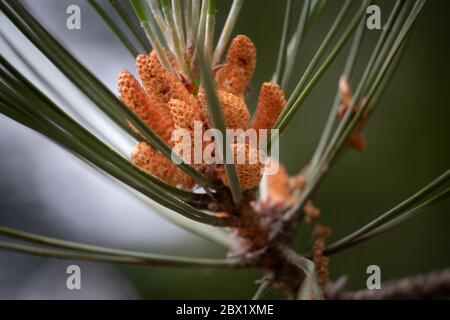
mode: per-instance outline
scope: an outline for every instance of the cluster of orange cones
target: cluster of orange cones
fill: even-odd
[[[195,120],[201,122],[204,130],[212,127],[208,117],[208,107],[203,89],[193,90],[192,84],[165,69],[159,62],[157,55],[155,51],[147,55],[139,55],[136,59],[136,66],[142,86],[127,69],[121,71],[118,78],[118,88],[121,100],[164,141],[172,147],[175,143],[172,139],[173,129],[187,129],[193,132]],[[250,121],[250,113],[245,102],[245,94],[256,67],[256,48],[247,36],[239,35],[232,42],[228,50],[225,63],[215,67],[214,71],[217,94],[221,104],[227,127],[231,129],[264,129],[270,130],[280,114],[286,103],[283,90],[275,83],[265,82],[261,88],[253,122]],[[192,189],[195,184],[192,178],[159,152],[144,142],[140,142],[135,147],[131,156],[133,162],[142,169],[168,183],[186,189]],[[235,164],[242,191],[258,187],[262,174],[263,161],[252,163]],[[339,84],[341,95],[341,103],[337,115],[342,118],[350,105],[352,96],[347,79],[342,77]],[[347,141],[347,146],[362,151],[366,145],[366,141],[360,132],[365,122],[364,116]],[[219,180],[228,187],[228,181],[222,165],[217,165],[211,170],[206,170],[206,165],[196,164],[196,170],[215,174],[212,178]],[[243,151],[247,160],[253,155],[261,156],[256,147],[245,143],[232,143],[232,151],[236,154]],[[174,70],[177,70],[176,61],[166,54]]]
[[[191,85],[179,80],[178,76],[166,70],[160,63],[156,51],[146,55],[141,55],[136,58],[136,66],[142,86],[127,69],[121,71],[118,78],[118,88],[121,100],[164,141],[171,146],[176,142],[172,140],[172,133],[174,129],[186,129],[194,131],[194,121],[201,121],[204,130],[212,127],[208,115],[208,107],[202,87],[192,91]],[[244,95],[254,72],[256,64],[256,50],[254,45],[248,37],[239,34],[232,42],[228,50],[225,63],[216,67],[214,71],[217,93],[223,112],[227,128],[247,130],[249,128],[270,130],[285,105],[284,93],[276,83],[264,83],[260,91],[259,99],[253,123],[250,120],[250,113],[245,102]],[[131,156],[133,162],[142,169],[172,185],[191,190],[195,184],[191,177],[186,174],[167,158],[144,142],[140,142],[134,149]],[[234,142],[231,147],[236,156],[241,150],[245,153],[246,162],[235,164],[242,191],[257,188],[262,176],[264,161],[250,162],[246,159],[252,159],[251,155],[261,156],[256,147],[245,143]],[[196,163],[196,170],[213,173],[214,178],[219,180],[228,187],[228,181],[222,165],[216,165],[210,170],[206,170],[206,165]],[[168,56],[175,71],[176,63]]]

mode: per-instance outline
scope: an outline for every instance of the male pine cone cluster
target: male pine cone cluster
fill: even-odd
[[[182,83],[177,76],[167,70],[160,64],[157,55],[155,51],[147,55],[139,55],[136,59],[137,69],[142,86],[128,70],[121,70],[118,79],[118,88],[121,100],[166,143],[173,147],[175,143],[171,138],[173,129],[188,129],[193,133],[195,121],[201,121],[203,130],[211,128],[205,94],[201,88],[195,93],[191,92],[191,87]],[[261,88],[254,121],[250,124],[250,114],[244,99],[244,94],[252,77],[256,63],[256,50],[254,45],[248,37],[239,34],[232,42],[228,50],[225,63],[215,68],[215,78],[217,94],[222,107],[227,128],[247,130],[249,128],[270,130],[285,104],[284,93],[276,83],[264,83]],[[176,166],[172,161],[144,142],[139,142],[132,151],[131,159],[137,166],[171,185],[191,190],[195,184],[192,178]],[[235,158],[240,151],[245,152],[245,163],[235,165],[242,191],[252,189],[259,184],[262,174],[263,164],[261,160],[256,163],[248,162],[252,155],[259,158],[259,151],[255,147],[245,143],[233,143],[232,148]],[[228,181],[222,165],[213,165],[213,170],[207,170],[204,164],[194,166],[201,171],[213,172],[214,178],[221,180],[224,185],[228,186]],[[170,61],[174,70],[177,70],[176,62],[168,55]]]

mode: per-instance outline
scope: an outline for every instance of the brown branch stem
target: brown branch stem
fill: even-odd
[[[327,299],[348,300],[413,300],[446,299],[450,297],[450,267],[439,271],[434,271],[427,274],[413,276],[395,280],[388,281],[381,284],[381,289],[377,290],[371,290],[367,289],[356,291],[345,292],[341,290],[333,290],[333,284],[330,284],[325,288],[324,293]],[[342,283],[339,285],[342,287]]]

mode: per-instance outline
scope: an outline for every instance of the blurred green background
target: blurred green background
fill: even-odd
[[[338,239],[361,226],[409,196],[449,168],[450,160],[450,18],[450,2],[446,0],[429,0],[419,18],[397,72],[384,96],[364,130],[368,145],[364,152],[348,151],[338,161],[320,188],[315,203],[322,211],[321,221],[333,229],[332,241]],[[330,263],[332,280],[343,274],[349,274],[348,289],[364,288],[366,281],[366,267],[372,264],[380,265],[383,280],[421,273],[450,266],[450,201],[445,201],[429,209],[400,227],[355,248],[332,257]],[[139,267],[114,267],[129,279],[141,297],[162,299],[187,298],[210,299],[214,298],[237,299],[249,299],[257,288],[254,282],[261,276],[261,272],[246,270],[194,270]],[[336,91],[337,82],[345,58],[346,48],[318,84],[281,138],[281,159],[292,175],[307,164],[318,141]],[[253,111],[260,85],[271,78],[274,68],[280,39],[285,1],[247,0],[234,33],[249,35],[258,49],[257,71],[251,85],[252,91],[248,101]],[[330,1],[323,13],[312,27],[300,52],[293,76],[293,83],[298,80],[336,15],[342,1]],[[198,239],[189,239],[161,252],[188,255],[222,257],[225,253],[222,248]],[[369,56],[380,31],[366,31],[366,38],[358,61],[356,76],[360,73]],[[300,252],[311,247],[310,230],[304,226],[300,230],[296,244]],[[231,1],[218,0],[218,30],[225,20]],[[386,22],[388,13],[394,1],[375,1],[382,8],[382,23]],[[295,0],[294,25],[297,20],[302,1]],[[275,290],[270,297],[278,298],[281,294]],[[360,3],[355,1],[353,9]]]

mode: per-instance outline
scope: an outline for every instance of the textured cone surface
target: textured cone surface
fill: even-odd
[[[248,190],[257,187],[261,179],[262,175],[263,163],[258,151],[247,144],[241,144],[233,144],[231,145],[234,156],[235,162],[235,166],[239,180],[240,186],[242,190]],[[226,186],[230,186],[229,185],[225,170],[222,166],[217,172],[218,177]],[[239,162],[238,158],[240,155],[245,157],[245,162],[241,163]],[[253,163],[251,159],[256,159],[256,163]]]
[[[257,130],[264,129],[270,130],[273,126],[280,114],[284,107],[286,103],[284,94],[283,90],[276,84],[267,82],[262,85],[256,110],[254,123],[253,124],[253,128]]]
[[[190,189],[194,184],[193,179],[180,169],[169,159],[143,142],[142,143],[137,144],[133,150],[131,156],[133,163],[145,171],[151,174],[173,186],[180,186],[186,189]]]
[[[127,70],[123,70],[119,73],[118,82],[118,88],[122,102],[127,106],[161,138],[167,142],[170,140],[173,125],[171,117],[169,113],[163,113],[154,101],[152,101],[142,88],[136,79]]]
[[[218,91],[217,94],[223,110],[225,121],[227,128],[234,129],[241,129],[245,130],[249,128],[250,113],[243,99],[233,94],[229,93],[225,91]],[[208,114],[208,107],[204,91],[202,89],[199,93],[199,101],[204,114]]]
[[[148,95],[152,97],[156,101],[163,104],[167,104],[172,99],[180,100],[190,105],[197,105],[196,99],[192,96],[178,79],[161,65],[154,50],[150,55],[139,55],[136,59],[136,66],[144,87]]]
[[[218,90],[223,90],[236,95],[242,96],[247,88],[255,70],[256,62],[256,49],[251,39],[243,35],[238,35],[232,42],[227,52],[226,63],[218,68],[215,74],[216,85]]]

